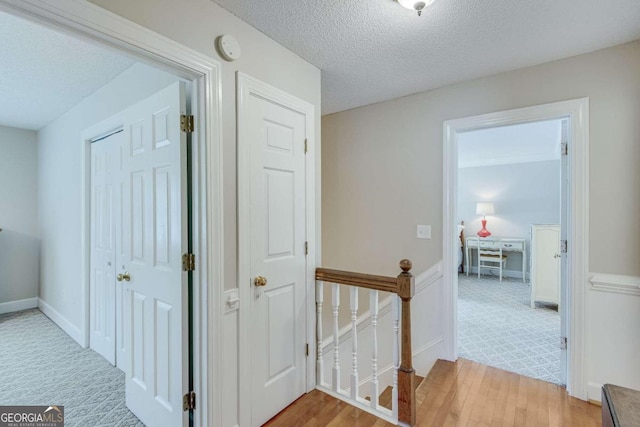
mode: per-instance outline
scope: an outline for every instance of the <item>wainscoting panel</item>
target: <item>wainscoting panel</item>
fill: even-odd
[[[640,390],[640,369],[638,369],[638,358],[640,354],[640,336],[638,332],[640,323],[640,277],[595,273],[591,273],[590,287],[587,293],[586,338],[588,400],[601,401],[601,385],[608,383]]]

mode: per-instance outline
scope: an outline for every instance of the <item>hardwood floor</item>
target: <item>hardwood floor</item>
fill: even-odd
[[[392,409],[392,386],[388,386],[380,395],[378,401],[379,405],[390,410]],[[416,391],[424,379],[425,378],[415,375],[415,385]],[[369,397],[364,398],[370,401]]]
[[[466,360],[460,359],[454,363],[439,360],[415,393],[418,401],[417,416],[417,425],[425,427],[456,426],[571,426],[588,427],[601,425],[600,407],[569,397],[563,387],[519,375]],[[315,390],[299,399],[267,423],[271,427],[285,427],[300,426],[309,427],[332,426],[336,427],[349,426],[368,427],[392,425],[319,391]]]

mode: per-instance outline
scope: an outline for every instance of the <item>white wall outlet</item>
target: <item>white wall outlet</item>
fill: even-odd
[[[429,225],[417,225],[417,238],[420,239],[431,239],[431,226]]]

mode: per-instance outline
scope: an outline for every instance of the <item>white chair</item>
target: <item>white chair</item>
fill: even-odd
[[[481,273],[481,269],[499,270],[499,280],[502,281],[502,273],[506,266],[507,255],[503,254],[501,242],[498,240],[485,240],[477,236],[478,260],[478,278],[480,278]]]

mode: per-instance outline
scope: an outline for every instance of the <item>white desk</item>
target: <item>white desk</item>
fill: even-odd
[[[480,239],[483,243],[483,247],[498,249],[501,247],[503,252],[518,252],[522,253],[522,278],[524,283],[526,280],[526,243],[527,239],[523,238],[490,237],[489,237]],[[478,237],[467,237],[465,240],[465,253],[466,275],[469,276],[469,268],[470,262],[469,255],[470,249],[475,249],[477,252],[478,246]]]

